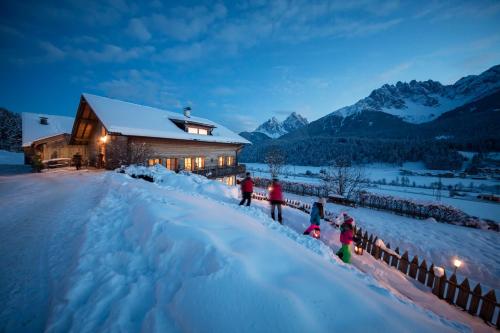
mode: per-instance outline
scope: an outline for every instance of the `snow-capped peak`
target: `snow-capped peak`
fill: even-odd
[[[292,112],[282,123],[274,116],[259,126],[254,132],[259,132],[264,134],[272,138],[277,138],[287,133],[295,130],[308,124],[308,122],[306,118],[295,112]]]
[[[283,122],[282,124],[284,129],[288,132],[290,132],[302,127],[308,124],[308,122],[306,118],[295,112],[292,112]]]
[[[423,81],[398,82],[394,85],[385,84],[381,87],[372,91],[369,96],[350,106],[337,110],[333,114],[345,117],[365,111],[379,111],[397,116],[410,123],[422,123],[434,120],[443,113],[484,96],[492,93],[500,88],[500,65],[497,65],[479,75],[472,75],[462,78],[452,85],[443,85],[439,82],[431,80]]]

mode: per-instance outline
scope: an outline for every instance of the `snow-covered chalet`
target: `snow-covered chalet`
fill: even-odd
[[[172,170],[185,170],[222,180],[229,184],[235,184],[235,176],[245,172],[244,165],[238,165],[238,154],[245,144],[251,143],[223,126],[207,119],[192,116],[189,108],[182,114],[85,93],[81,97],[75,118],[49,115],[23,114],[23,145],[27,162],[35,154],[40,154],[43,161],[54,159],[71,158],[75,153],[80,153],[85,164],[93,167],[112,169],[124,164],[136,163],[161,164]]]

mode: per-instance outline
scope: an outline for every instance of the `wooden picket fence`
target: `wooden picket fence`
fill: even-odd
[[[500,330],[500,305],[497,301],[495,290],[491,289],[487,293],[483,294],[483,288],[478,282],[472,290],[468,278],[466,278],[459,284],[457,280],[457,276],[453,274],[448,278],[446,272],[441,276],[436,276],[434,270],[434,264],[428,265],[425,259],[420,262],[418,256],[415,255],[411,260],[407,250],[401,256],[399,247],[392,251],[389,243],[385,248],[376,245],[378,237],[368,233],[360,228],[355,230],[356,235],[362,240],[361,245],[365,253],[369,254],[376,259],[382,261],[398,270],[402,273],[430,288],[432,293],[440,299],[444,300],[450,304],[458,307],[473,316],[478,316],[488,324],[493,325]],[[284,205],[310,213],[311,205],[303,203],[297,200],[292,200],[286,199]],[[329,222],[332,227],[336,226],[333,222],[334,212],[325,211],[325,220]],[[260,200],[268,200],[265,193],[254,193],[253,198]]]

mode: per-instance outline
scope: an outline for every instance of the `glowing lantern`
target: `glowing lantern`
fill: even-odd
[[[453,264],[455,268],[454,269],[454,274],[456,274],[457,269],[462,265],[462,261],[457,258],[455,260],[454,258]]]
[[[106,144],[108,140],[108,136],[106,135],[102,136],[100,138],[101,143],[105,144],[105,142]]]
[[[363,253],[363,248],[361,243],[355,243],[354,246],[354,251],[356,255],[362,255]]]
[[[268,190],[270,193],[273,189],[273,187],[271,186],[270,187],[269,185]]]
[[[321,232],[319,228],[314,228],[316,229],[313,229],[312,233],[312,237],[316,239],[319,239],[321,234]]]

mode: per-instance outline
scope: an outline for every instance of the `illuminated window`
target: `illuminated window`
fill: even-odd
[[[219,156],[218,159],[218,167],[224,167],[224,156]]]
[[[208,135],[208,130],[203,128],[191,127],[189,126],[187,127],[188,133],[192,134],[207,135]]]
[[[156,164],[160,164],[160,159],[149,159],[148,161],[148,165],[151,166],[155,165]]]
[[[165,167],[170,170],[175,170],[177,167],[177,162],[175,158],[169,158],[165,159]]]
[[[234,157],[230,156],[228,156],[227,159],[227,164],[228,166],[232,166],[234,163]]]
[[[231,176],[229,177],[225,177],[223,178],[223,182],[227,185],[231,186],[235,185],[236,181],[235,176]]]
[[[202,157],[196,157],[195,160],[195,168],[198,169],[203,169],[204,167],[204,158]]]
[[[187,170],[191,171],[193,170],[192,167],[193,167],[192,163],[192,159],[190,158],[185,158],[184,161],[184,169]]]

